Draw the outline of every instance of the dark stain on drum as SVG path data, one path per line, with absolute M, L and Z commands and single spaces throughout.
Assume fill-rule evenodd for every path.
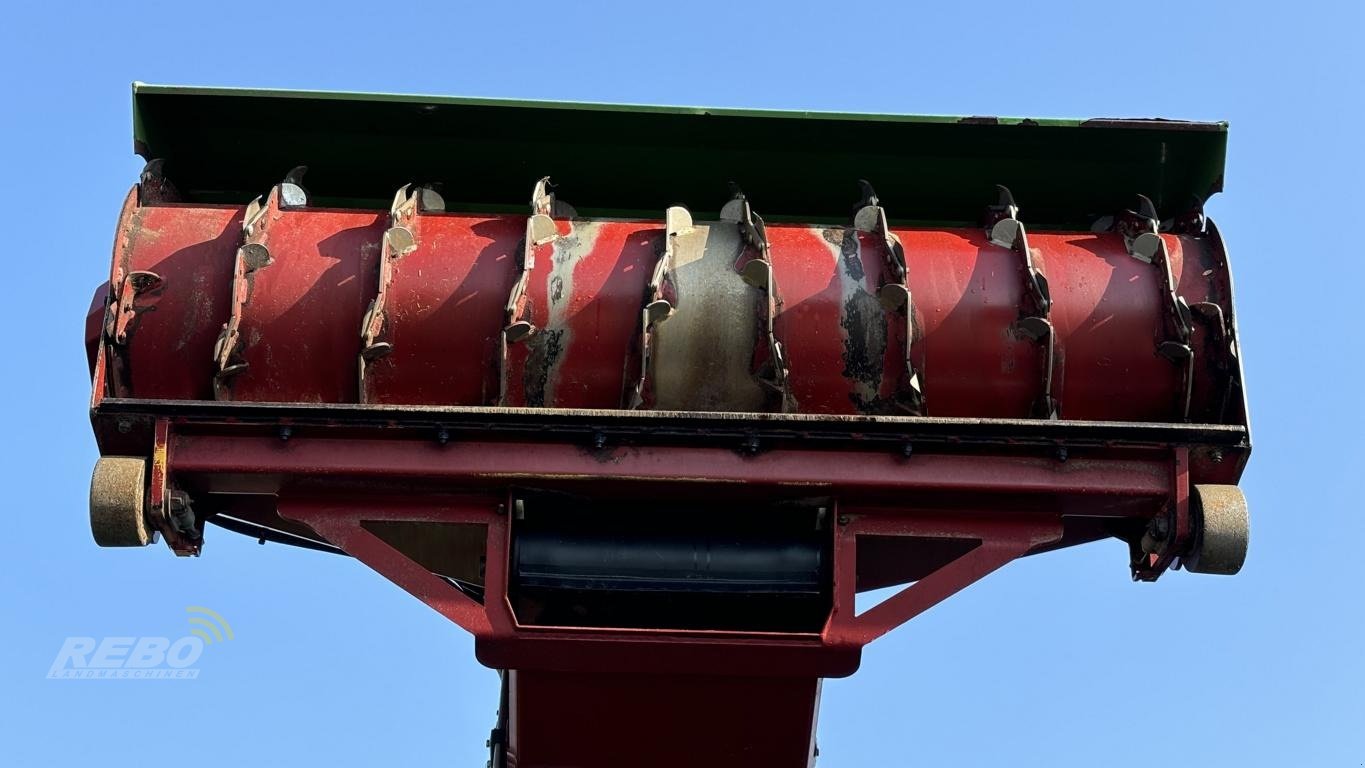
M 542 329 L 528 340 L 529 348 L 523 378 L 526 403 L 527 407 L 546 407 L 547 397 L 552 397 L 552 393 L 547 392 L 550 375 L 563 352 L 563 329 Z
M 879 300 L 862 285 L 865 276 L 860 249 L 860 239 L 855 231 L 845 230 L 840 242 L 840 263 L 845 275 L 858 283 L 858 287 L 844 299 L 840 322 L 844 333 L 843 376 L 852 383 L 849 397 L 860 412 L 880 412 L 886 405 L 878 395 L 884 373 L 883 369 L 887 346 L 887 325 L 885 312 Z

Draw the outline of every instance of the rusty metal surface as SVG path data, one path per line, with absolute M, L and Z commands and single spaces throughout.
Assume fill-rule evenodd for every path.
M 595 215 L 581 216 L 541 177 L 526 215 L 496 214 L 527 168 L 551 166 L 519 154 L 517 179 L 498 171 L 507 153 L 468 158 L 453 213 L 433 186 L 403 185 L 387 210 L 367 210 L 374 165 L 319 174 L 326 193 L 314 199 L 298 167 L 247 206 L 212 206 L 260 169 L 227 167 L 226 183 L 205 191 L 203 168 L 173 184 L 153 160 L 121 212 L 109 283 L 98 292 L 85 328 L 93 378 L 92 421 L 103 453 L 91 489 L 91 525 L 100 544 L 143 544 L 160 534 L 177 555 L 199 555 L 205 524 L 353 556 L 474 635 L 477 659 L 508 673 L 502 723 L 491 742 L 495 764 L 602 764 L 615 729 L 666 747 L 656 764 L 811 764 L 820 678 L 852 674 L 865 645 L 1018 558 L 1112 536 L 1129 543 L 1131 576 L 1151 582 L 1173 567 L 1233 574 L 1246 556 L 1246 501 L 1235 487 L 1250 450 L 1227 257 L 1216 227 L 1163 191 L 1220 185 L 1222 132 L 1159 131 L 1162 162 L 1098 185 L 1067 183 L 1056 162 L 1104 155 L 1050 139 L 1019 182 L 1036 218 L 1024 218 L 1007 188 L 973 227 L 963 204 L 1007 158 L 959 172 L 964 156 L 915 148 L 917 173 L 889 173 L 904 219 L 938 225 L 893 227 L 869 183 L 849 223 L 831 225 L 832 178 L 850 165 L 841 150 L 801 165 L 803 185 L 790 183 L 791 152 L 839 122 L 728 115 L 769 134 L 748 153 L 768 225 L 736 186 L 714 222 L 660 202 L 664 191 L 696 199 L 734 133 L 693 138 L 716 115 L 592 109 L 617 126 L 650 123 L 649 142 L 692 147 L 693 167 L 667 169 L 641 157 L 631 186 L 599 175 L 579 180 Z M 556 130 L 537 133 L 531 151 L 553 150 L 578 175 L 602 146 L 587 112 L 564 106 Z M 751 599 L 782 580 L 771 577 L 785 540 L 809 555 L 799 607 Z M 711 561 L 737 536 L 761 578 L 727 577 L 723 604 L 688 576 L 728 572 Z M 918 136 L 951 130 L 954 148 L 978 152 L 976 138 L 1020 129 L 992 118 L 918 124 Z M 581 564 L 530 578 L 519 568 L 536 546 L 546 559 Z M 899 585 L 896 595 L 859 615 L 857 591 Z M 1133 185 L 1155 194 L 1168 219 L 1145 197 L 1131 211 L 1114 204 Z M 494 114 L 511 105 L 446 103 L 441 114 Z M 844 135 L 884 133 L 901 121 L 861 122 Z M 1099 126 L 1071 126 L 1076 140 L 1096 148 Z M 1117 210 L 1082 232 L 1091 205 Z M 201 124 L 234 131 L 232 113 Z M 1026 122 L 1035 139 L 1062 126 Z M 765 621 L 733 620 L 761 605 Z M 167 116 L 151 131 L 165 147 Z M 673 602 L 648 595 L 665 583 Z
M 363 314 L 376 292 L 378 255 L 386 217 L 370 212 L 284 209 L 273 203 L 277 195 L 272 192 L 264 214 L 271 261 L 251 273 L 242 310 L 239 353 L 244 369 L 232 376 L 219 393 L 219 399 L 310 403 L 359 401 L 355 369 L 360 350 L 360 328 Z
M 760 335 L 758 308 L 763 299 L 761 291 L 746 283 L 735 267 L 744 249 L 737 226 L 733 224 L 696 224 L 677 239 L 671 269 L 677 296 L 677 307 L 672 316 L 656 330 L 656 348 L 653 364 L 654 406 L 666 410 L 727 411 L 762 411 L 767 396 L 753 374 L 754 351 Z
M 546 180 L 537 186 L 530 217 L 450 213 L 397 203 L 389 213 L 309 208 L 304 189 L 290 181 L 247 210 L 129 202 L 121 222 L 121 238 L 91 361 L 97 376 L 92 416 L 103 451 L 147 449 L 153 459 L 149 509 L 176 554 L 198 555 L 204 520 L 351 554 L 475 635 L 477 658 L 489 666 L 594 679 L 605 673 L 759 676 L 766 679 L 838 677 L 856 670 L 862 646 L 1019 557 L 1113 535 L 1130 542 L 1134 578 L 1153 581 L 1183 557 L 1190 570 L 1234 571 L 1219 516 L 1205 517 L 1190 488 L 1237 482 L 1249 451 L 1226 258 L 1215 228 L 1193 226 L 1160 235 L 1161 270 L 1134 257 L 1122 232 L 1021 234 L 991 238 L 993 228 L 913 229 L 876 226 L 769 225 L 732 201 L 727 221 L 694 223 L 674 210 L 658 221 L 587 219 L 553 199 Z M 509 606 L 508 559 L 516 534 L 515 495 L 530 490 L 647 509 L 641 498 L 700 505 L 773 503 L 825 510 L 833 570 L 828 619 L 817 633 L 550 623 L 522 626 Z M 1191 377 L 1158 353 L 1171 339 L 1171 296 L 1191 306 Z M 852 607 L 859 584 L 904 584 L 898 595 L 859 616 Z M 172 334 L 189 335 L 203 362 L 186 365 Z M 912 570 L 900 566 L 908 546 L 938 554 Z M 1169 519 L 1163 546 L 1144 548 L 1156 522 Z M 159 215 L 199 223 L 146 232 Z M 215 361 L 214 339 L 225 325 L 235 340 Z M 194 307 L 197 284 L 211 284 L 216 299 Z M 180 267 L 166 253 L 197 253 L 194 269 Z M 174 371 L 145 389 L 139 371 Z M 530 744 L 568 744 L 552 733 Z M 260 211 L 262 228 L 240 231 Z
M 834 449 L 778 450 L 739 460 L 734 449 L 711 447 L 630 446 L 592 452 L 580 446 L 530 441 L 435 443 L 346 436 L 291 437 L 290 441 L 228 429 L 205 433 L 186 429 L 174 439 L 175 465 L 187 473 L 222 473 L 219 491 L 277 491 L 291 478 L 349 477 L 372 482 L 429 479 L 459 487 L 478 488 L 528 484 L 553 485 L 624 482 L 698 486 L 700 492 L 737 493 L 747 489 L 786 489 L 792 493 L 877 493 L 880 499 L 918 492 L 1015 494 L 1046 493 L 1061 499 L 1066 494 L 1142 498 L 1161 498 L 1168 490 L 1160 451 L 1107 459 L 1078 458 L 1064 462 L 1045 456 L 925 454 L 908 461 L 890 452 L 858 452 Z M 271 486 L 235 482 L 252 475 L 267 479 Z
M 946 417 L 1027 418 L 1037 414 L 1048 361 L 1019 323 L 1028 297 L 1019 254 L 977 229 L 890 230 L 905 252 L 912 323 L 879 303 L 888 246 L 875 233 L 850 228 L 776 224 L 765 227 L 775 292 L 774 338 L 784 350 L 790 406 L 775 403 L 761 376 L 763 291 L 742 280 L 745 252 L 737 223 L 698 223 L 676 238 L 667 276 L 677 307 L 653 328 L 647 408 L 852 414 L 906 413 L 900 394 L 909 369 L 922 385 L 922 414 Z M 417 245 L 392 264 L 383 304 L 387 352 L 368 362 L 364 402 L 427 405 L 504 405 L 604 409 L 630 407 L 640 377 L 642 307 L 664 247 L 663 222 L 556 219 L 556 233 L 534 250 L 517 311 L 529 330 L 499 363 L 499 305 L 518 278 L 515 255 L 524 251 L 523 218 L 422 212 L 410 223 Z M 231 378 L 224 396 L 240 402 L 357 403 L 361 321 L 379 293 L 379 260 L 388 217 L 366 212 L 266 207 L 270 262 L 251 273 L 241 317 L 240 355 L 247 368 Z M 1056 337 L 1051 388 L 1062 420 L 1181 421 L 1183 376 L 1156 351 L 1167 338 L 1167 296 L 1162 273 L 1130 255 L 1120 232 L 1029 234 L 1031 261 L 1052 286 L 1049 319 Z M 152 237 L 146 224 L 121 239 L 116 278 L 143 267 L 160 277 L 156 287 L 138 296 L 124 342 L 110 340 L 117 397 L 202 399 L 210 386 L 211 337 L 229 315 L 234 239 L 232 210 L 177 205 L 136 207 L 125 212 L 123 232 L 133 231 L 132 222 L 165 221 Z M 1241 423 L 1229 276 L 1215 232 L 1161 235 L 1177 292 L 1197 310 L 1191 338 L 1194 366 L 1189 416 L 1197 423 Z M 139 384 L 138 369 L 163 371 Z M 903 340 L 914 329 L 907 362 Z
M 120 338 L 106 336 L 109 352 L 108 381 L 113 394 L 172 399 L 212 399 L 214 374 L 213 349 L 221 326 L 227 319 L 233 257 L 240 228 L 242 208 L 223 206 L 138 205 L 138 189 L 134 186 L 126 200 L 116 234 L 109 292 L 116 297 L 130 274 L 146 271 L 163 277 L 154 288 L 130 301 L 133 316 L 122 323 Z
M 879 451 L 903 457 L 926 450 L 1021 450 L 1054 457 L 1064 450 L 1081 457 L 1086 450 L 1113 453 L 1135 448 L 1190 447 L 1192 473 L 1198 483 L 1236 483 L 1250 450 L 1246 428 L 1237 425 L 988 419 L 847 415 L 740 413 L 476 407 L 323 405 L 103 399 L 95 407 L 94 420 L 102 451 L 120 450 L 153 419 L 171 419 L 184 430 L 212 430 L 217 425 L 232 424 L 274 436 L 287 427 L 303 434 L 320 431 L 346 436 L 384 435 L 440 445 L 465 440 L 551 439 L 596 450 L 617 445 L 694 445 L 762 451 L 783 447 L 824 447 Z M 130 425 L 130 435 L 116 425 Z
M 629 363 L 638 345 L 641 302 L 656 261 L 662 233 L 660 226 L 643 222 L 601 222 L 566 219 L 558 221 L 560 235 L 541 248 L 526 285 L 524 318 L 536 328 L 527 338 L 509 345 L 505 404 L 514 407 L 622 408 L 635 377 Z
M 789 347 L 791 389 L 798 411 L 840 414 L 895 414 L 895 390 L 903 368 L 905 326 L 892 321 L 878 295 L 885 254 L 877 236 L 847 227 L 805 227 L 773 225 L 768 230 L 773 244 L 774 267 L 783 302 L 776 331 Z
M 367 363 L 365 374 L 365 402 L 379 404 L 495 405 L 499 391 L 496 366 L 503 303 L 515 277 L 515 253 L 524 222 L 516 217 L 476 217 L 460 214 L 418 212 L 410 223 L 417 247 L 394 264 L 392 278 L 387 290 L 385 339 L 392 346 L 386 354 Z

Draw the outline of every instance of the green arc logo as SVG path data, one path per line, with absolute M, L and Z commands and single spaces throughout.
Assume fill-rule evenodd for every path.
M 231 626 L 223 616 L 213 610 L 200 606 L 188 606 L 186 610 L 189 615 L 188 621 L 191 625 L 190 634 L 199 637 L 207 644 L 234 639 L 234 634 Z

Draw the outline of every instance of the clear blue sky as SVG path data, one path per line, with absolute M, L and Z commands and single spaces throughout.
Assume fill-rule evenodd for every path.
M 141 165 L 130 151 L 129 81 L 853 111 L 1077 117 L 1154 116 L 1231 121 L 1226 191 L 1209 204 L 1232 248 L 1256 447 L 1243 485 L 1253 504 L 1253 547 L 1247 570 L 1233 580 L 1173 573 L 1154 586 L 1129 582 L 1123 544 L 1107 542 L 1016 563 L 870 647 L 858 676 L 826 684 L 819 729 L 823 768 L 872 765 L 1148 766 L 1170 754 L 1175 765 L 1354 766 L 1365 763 L 1365 630 L 1360 569 L 1362 445 L 1360 325 L 1365 266 L 1362 214 L 1362 6 L 1354 3 L 994 3 L 983 0 L 933 12 L 894 2 L 741 4 L 449 3 L 424 11 L 415 3 L 321 3 L 306 9 L 273 4 L 115 3 L 10 4 L 0 25 L 2 197 L 9 235 L 0 376 L 8 524 L 0 596 L 0 765 L 481 765 L 496 703 L 496 674 L 475 664 L 468 636 L 354 561 L 254 542 L 214 528 L 203 558 L 178 561 L 165 550 L 97 550 L 86 525 L 86 486 L 96 451 L 86 415 L 88 384 L 81 344 L 84 311 L 107 266 L 118 205 Z M 210 606 L 231 620 L 237 638 L 206 650 L 197 682 L 58 682 L 43 677 L 67 635 L 182 635 L 189 604 Z

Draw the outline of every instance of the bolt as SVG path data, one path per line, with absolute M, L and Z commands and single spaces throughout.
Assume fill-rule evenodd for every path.
M 606 435 L 600 430 L 593 433 L 593 442 L 594 448 L 600 450 L 605 447 L 607 440 Z
M 1210 453 L 1210 460 L 1216 464 L 1223 462 L 1224 456 L 1222 449 L 1215 448 Z
M 449 442 L 450 436 L 448 430 L 443 427 L 438 429 L 436 437 L 437 441 L 440 445 L 445 445 Z
M 748 454 L 753 455 L 758 453 L 760 446 L 759 439 L 755 436 L 751 435 L 744 441 L 743 450 Z
M 913 446 L 910 442 L 906 442 L 902 447 L 902 456 L 907 459 L 911 457 L 913 453 Z
M 1158 517 L 1153 519 L 1150 531 L 1152 538 L 1159 541 L 1164 541 L 1169 534 L 1169 520 L 1164 517 Z
M 850 519 L 848 515 L 839 515 L 837 520 L 840 525 L 846 525 L 849 523 Z
M 281 426 L 278 431 L 278 436 L 281 441 L 288 441 L 292 435 L 292 428 L 288 426 Z
M 132 430 L 132 420 L 125 418 L 120 418 L 117 422 L 117 429 L 119 433 L 126 434 Z
M 1057 449 L 1057 459 L 1062 462 L 1066 462 L 1068 460 L 1069 454 L 1067 447 L 1062 446 Z

